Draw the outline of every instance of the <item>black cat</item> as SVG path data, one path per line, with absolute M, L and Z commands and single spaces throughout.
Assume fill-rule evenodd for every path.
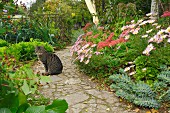
M 53 75 L 62 73 L 63 66 L 61 61 L 57 55 L 52 53 L 48 53 L 43 46 L 36 46 L 35 48 L 35 52 L 37 55 L 40 61 L 44 64 L 45 70 L 46 72 L 42 74 L 45 75 Z

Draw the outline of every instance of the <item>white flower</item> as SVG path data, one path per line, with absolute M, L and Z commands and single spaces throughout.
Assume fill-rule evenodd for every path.
M 137 25 L 136 24 L 133 24 L 129 25 L 129 28 L 133 28 Z
M 149 43 L 154 41 L 154 38 L 153 37 L 149 39 L 148 42 Z
M 87 48 L 89 45 L 90 44 L 87 44 L 82 47 L 83 50 Z
M 97 44 L 94 44 L 90 47 L 94 47 L 98 45 Z
M 130 70 L 130 67 L 126 67 L 124 70 L 125 72 Z
M 136 21 L 132 20 L 131 23 L 134 23 Z
M 162 29 L 156 34 L 159 35 L 160 35 L 164 33 L 166 31 Z
M 143 72 L 146 71 L 146 68 L 143 68 L 142 70 Z
M 84 55 L 80 55 L 82 56 L 79 56 L 80 62 L 82 62 L 83 61 L 85 56 Z
M 153 29 L 149 29 L 151 30 L 146 31 L 146 33 L 149 33 L 153 31 Z
M 88 64 L 90 60 L 89 59 L 84 63 L 87 64 Z
M 170 25 L 165 31 L 166 33 L 170 33 Z
M 170 38 L 168 38 L 167 42 L 170 43 Z
M 128 62 L 128 64 L 134 64 L 134 62 Z
M 146 14 L 146 16 L 151 16 L 152 14 L 153 13 L 150 13 Z
M 142 38 L 144 38 L 148 37 L 147 33 L 146 35 L 143 35 Z
M 155 28 L 157 29 L 161 28 L 161 25 L 160 25 Z
M 145 25 L 147 22 L 148 21 L 143 21 L 143 22 L 138 25 L 140 26 Z
M 143 52 L 143 54 L 148 55 L 150 55 L 150 50 L 151 52 L 154 48 L 155 50 L 155 48 L 152 43 L 150 44 L 149 44 Z
M 158 25 L 158 23 L 154 23 L 151 25 L 156 26 Z
M 153 20 L 149 20 L 146 22 L 150 23 L 154 23 L 156 21 L 152 19 Z
M 128 26 L 124 26 L 120 29 L 123 31 L 128 28 Z
M 134 71 L 134 72 L 129 73 L 129 75 L 133 75 L 137 72 Z
M 130 37 L 130 35 L 126 35 L 125 38 L 125 40 L 128 40 Z
M 135 30 L 133 30 L 132 34 L 138 34 L 138 33 L 140 29 L 140 27 L 136 28 Z
M 138 22 L 138 24 L 144 21 L 143 20 L 142 18 L 141 20 L 138 20 L 137 24 Z
M 167 35 L 161 35 L 160 37 L 164 39 L 169 36 Z
M 136 65 L 131 65 L 130 68 L 134 67 Z

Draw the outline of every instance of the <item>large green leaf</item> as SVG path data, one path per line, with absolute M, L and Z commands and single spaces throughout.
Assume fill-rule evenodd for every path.
M 20 105 L 18 109 L 17 113 L 24 113 L 28 107 L 29 107 L 31 106 L 27 103 L 23 103 L 25 104 Z
M 27 96 L 20 92 L 18 93 L 19 105 L 19 106 L 25 103 L 27 103 Z
M 45 106 L 44 105 L 42 106 L 32 106 L 27 109 L 25 113 L 45 113 Z
M 68 102 L 67 104 L 66 100 L 62 100 L 56 99 L 58 100 L 54 100 L 52 104 L 47 106 L 45 109 L 47 110 L 47 113 L 65 113 L 65 112 L 68 108 Z
M 5 108 L 0 108 L 0 113 L 13 113 L 9 110 L 11 109 Z
M 5 96 L 4 97 L 4 98 L 0 100 L 0 108 L 10 108 L 11 112 L 15 113 L 17 111 L 19 104 L 18 96 L 15 95 L 15 93 L 10 93 L 12 94 L 9 94 Z
M 24 80 L 23 86 L 21 88 L 25 95 L 28 95 L 30 93 L 30 89 L 26 80 Z

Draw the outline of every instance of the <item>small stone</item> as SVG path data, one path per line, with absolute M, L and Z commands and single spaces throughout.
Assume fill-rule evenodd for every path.
M 48 87 L 50 86 L 46 85 L 42 87 L 45 89 L 50 88 Z
M 105 109 L 108 111 L 110 111 L 110 108 Z
M 65 84 L 70 84 L 68 85 L 77 84 L 81 82 L 81 80 L 79 79 L 75 79 L 71 78 L 71 79 L 65 81 Z
M 55 89 L 57 87 L 53 84 L 50 84 L 50 88 Z

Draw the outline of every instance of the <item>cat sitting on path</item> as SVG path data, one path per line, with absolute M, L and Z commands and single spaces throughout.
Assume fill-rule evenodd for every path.
M 42 74 L 44 75 L 56 75 L 62 73 L 63 67 L 62 63 L 58 56 L 57 55 L 52 53 L 48 53 L 43 46 L 36 46 L 35 49 L 35 53 L 37 54 L 38 58 L 44 65 L 45 69 L 45 73 Z

